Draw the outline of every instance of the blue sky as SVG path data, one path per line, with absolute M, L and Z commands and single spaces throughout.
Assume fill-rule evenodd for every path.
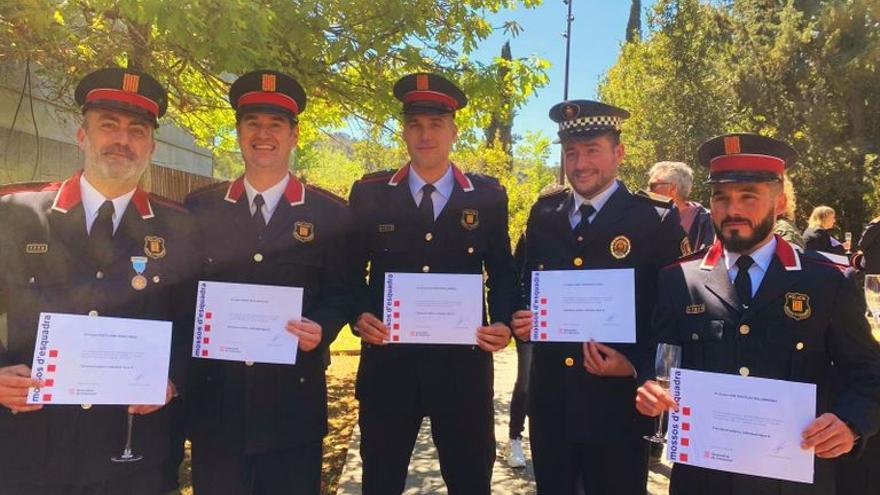
M 522 8 L 504 11 L 488 16 L 492 25 L 498 27 L 511 20 L 516 22 L 524 29 L 518 36 L 511 39 L 511 50 L 514 57 L 522 57 L 534 54 L 550 62 L 551 66 L 548 70 L 549 84 L 537 92 L 519 111 L 514 123 L 514 133 L 523 134 L 527 131 L 541 131 L 551 137 L 556 138 L 556 126 L 548 117 L 549 108 L 563 99 L 565 40 L 563 36 L 567 7 L 562 0 L 544 0 L 542 5 L 533 9 Z M 630 8 L 630 0 L 573 0 L 573 16 L 569 87 L 569 99 L 595 99 L 600 78 L 616 60 L 623 41 Z M 507 36 L 499 29 L 484 42 L 474 55 L 476 59 L 487 62 L 500 53 L 500 49 Z M 644 10 L 652 6 L 654 0 L 643 0 L 643 33 L 645 29 Z

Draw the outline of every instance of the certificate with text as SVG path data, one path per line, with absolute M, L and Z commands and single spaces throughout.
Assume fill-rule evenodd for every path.
M 814 449 L 801 449 L 802 433 L 816 417 L 816 388 L 814 384 L 705 372 L 674 368 L 671 374 L 670 393 L 679 405 L 679 412 L 669 411 L 667 458 L 674 462 L 723 471 L 812 484 L 814 471 Z
M 383 322 L 390 329 L 390 343 L 419 343 L 476 345 L 476 330 L 483 324 L 483 283 L 481 274 L 432 274 L 410 273 L 386 273 L 383 309 Z
M 532 271 L 531 309 L 533 313 L 533 325 L 531 337 L 532 342 L 585 342 L 592 339 L 605 343 L 636 343 L 635 290 L 634 269 L 603 269 L 599 270 L 572 270 Z
M 153 405 L 165 403 L 169 374 L 172 328 L 172 323 L 168 321 L 132 319 L 53 313 L 40 313 L 32 369 L 32 377 L 44 381 L 44 387 L 29 389 L 27 404 Z
M 199 281 L 193 338 L 193 356 L 198 358 L 236 361 L 250 363 L 295 364 L 299 339 L 285 329 L 289 320 L 300 321 L 302 310 L 303 289 L 294 287 Z

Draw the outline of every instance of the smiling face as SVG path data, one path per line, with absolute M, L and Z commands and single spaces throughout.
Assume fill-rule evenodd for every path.
M 589 199 L 595 196 L 607 188 L 617 176 L 617 169 L 623 158 L 625 153 L 623 144 L 617 141 L 615 137 L 609 134 L 605 134 L 591 138 L 571 140 L 563 143 L 565 173 L 573 189 L 583 197 Z
M 445 167 L 448 162 L 452 146 L 457 136 L 457 128 L 452 114 L 408 114 L 404 116 L 403 138 L 413 165 L 417 168 L 429 169 L 437 167 Z
M 284 172 L 288 170 L 289 159 L 292 151 L 297 145 L 299 133 L 299 127 L 294 125 L 286 116 L 270 113 L 248 113 L 243 115 L 237 125 L 238 140 L 247 170 L 257 169 L 269 172 Z
M 106 186 L 111 190 L 129 190 L 135 187 L 141 176 L 149 164 L 151 156 L 155 148 L 154 131 L 153 124 L 145 119 L 126 112 L 99 108 L 94 108 L 85 111 L 83 123 L 77 132 L 77 143 L 85 155 L 84 170 L 87 180 L 98 188 Z
M 734 252 L 748 254 L 769 239 L 778 213 L 784 211 L 786 200 L 780 183 L 767 182 L 757 183 L 730 183 L 712 184 L 711 215 L 716 233 L 726 248 Z

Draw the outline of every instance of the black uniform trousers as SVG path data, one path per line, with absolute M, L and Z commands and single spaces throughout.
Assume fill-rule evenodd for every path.
M 295 495 L 311 493 L 320 493 L 321 483 L 322 441 L 315 441 L 293 448 L 248 455 L 227 453 L 204 445 L 193 444 L 192 457 L 194 494 L 199 495 Z
M 158 495 L 164 492 L 162 485 L 162 480 L 161 476 L 164 466 L 160 465 L 152 465 L 143 470 L 129 474 L 124 477 L 85 485 L 51 485 L 19 483 L 6 484 L 0 479 L 0 494 L 5 495 Z

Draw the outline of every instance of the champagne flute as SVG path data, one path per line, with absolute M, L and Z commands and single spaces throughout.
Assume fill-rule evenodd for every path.
M 682 349 L 680 346 L 668 344 L 660 343 L 657 348 L 655 362 L 655 367 L 656 381 L 665 391 L 669 391 L 671 369 L 680 366 Z M 643 436 L 644 439 L 654 443 L 666 444 L 666 439 L 663 430 L 663 421 L 666 413 L 664 410 L 658 420 L 658 426 L 657 430 L 653 436 Z
M 142 460 L 143 456 L 133 453 L 131 448 L 132 440 L 132 431 L 134 414 L 128 413 L 127 416 L 127 431 L 126 440 L 123 452 L 118 456 L 111 457 L 111 462 L 122 463 L 127 463 L 136 462 Z
M 875 330 L 880 328 L 880 275 L 874 274 L 868 274 L 865 278 L 865 283 L 864 288 L 866 303 L 873 319 Z
M 844 233 L 845 242 L 848 243 L 847 253 L 850 253 L 852 249 L 852 244 L 851 246 L 852 238 L 852 232 L 848 231 Z

